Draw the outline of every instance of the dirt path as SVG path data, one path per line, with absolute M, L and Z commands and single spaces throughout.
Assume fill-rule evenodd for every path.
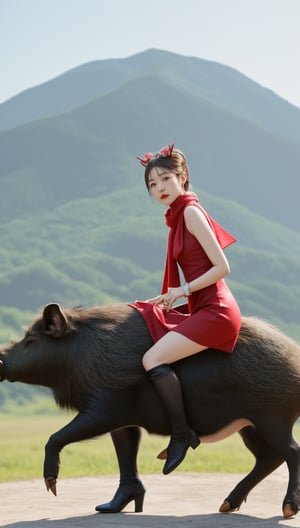
M 46 492 L 43 482 L 39 480 L 0 484 L 0 526 L 14 528 L 75 528 L 79 527 L 90 528 L 98 527 L 163 528 L 224 528 L 237 527 L 249 528 L 300 527 L 300 513 L 294 519 L 284 520 L 281 513 L 281 503 L 287 487 L 287 472 L 284 465 L 253 490 L 239 512 L 228 515 L 218 513 L 218 509 L 223 500 L 240 479 L 242 475 L 183 473 L 178 471 L 168 476 L 160 475 L 143 475 L 143 483 L 147 489 L 143 513 L 133 513 L 133 503 L 129 504 L 123 514 L 102 515 L 93 511 L 96 504 L 110 500 L 118 482 L 116 476 L 102 476 L 98 478 L 64 479 L 59 481 L 57 498 Z

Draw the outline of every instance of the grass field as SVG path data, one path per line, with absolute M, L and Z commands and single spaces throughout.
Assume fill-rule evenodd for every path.
M 27 415 L 23 413 L 23 415 L 0 414 L 1 427 L 0 444 L 1 459 L 0 472 L 0 482 L 38 478 L 42 478 L 44 452 L 44 448 L 49 436 L 70 421 L 73 415 L 68 413 L 62 413 L 43 415 Z M 61 463 L 60 478 L 91 476 L 107 474 L 119 474 L 114 450 L 109 434 L 92 440 L 66 446 L 61 453 Z M 253 465 L 253 457 L 243 444 L 238 434 L 219 443 L 202 445 L 195 451 L 189 450 L 188 455 L 179 468 L 183 471 L 247 473 Z M 156 454 L 167 445 L 168 438 L 150 435 L 144 431 L 141 444 L 138 463 L 140 474 L 161 472 L 162 462 L 156 459 Z M 295 430 L 295 437 L 300 442 L 300 425 L 296 425 Z

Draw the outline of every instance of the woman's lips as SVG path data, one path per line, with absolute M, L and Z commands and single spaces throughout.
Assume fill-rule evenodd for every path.
M 167 199 L 169 195 L 167 194 L 163 194 L 162 196 L 161 194 L 161 199 Z

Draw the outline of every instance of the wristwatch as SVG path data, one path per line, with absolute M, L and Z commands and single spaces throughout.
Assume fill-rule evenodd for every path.
M 191 293 L 189 289 L 189 285 L 188 283 L 184 283 L 182 287 L 183 288 L 184 296 L 187 297 L 191 295 Z

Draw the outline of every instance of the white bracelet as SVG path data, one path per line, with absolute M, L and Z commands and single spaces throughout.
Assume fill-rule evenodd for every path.
M 186 283 L 184 285 L 183 283 L 182 289 L 183 287 L 184 296 L 187 297 L 191 295 L 191 293 L 189 289 L 189 285 L 190 284 Z

